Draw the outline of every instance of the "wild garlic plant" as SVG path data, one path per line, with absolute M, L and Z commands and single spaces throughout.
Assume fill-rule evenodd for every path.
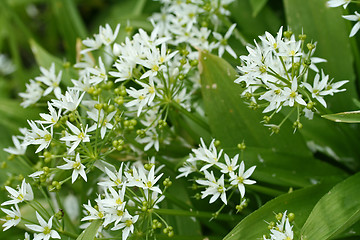
M 82 184 L 89 194 L 96 192 L 97 197 L 80 203 L 84 209 L 81 228 L 87 228 L 94 222 L 100 222 L 97 232 L 97 238 L 120 237 L 124 240 L 133 236 L 138 238 L 153 237 L 159 233 L 158 229 L 170 237 L 174 235 L 173 227 L 156 211 L 165 197 L 164 193 L 172 183 L 169 177 L 162 179 L 164 165 L 160 165 L 155 155 L 173 141 L 189 145 L 182 137 L 177 135 L 173 126 L 176 122 L 172 112 L 180 112 L 200 123 L 205 122 L 189 113 L 201 107 L 197 100 L 200 88 L 198 62 L 198 49 L 216 50 L 220 56 L 226 51 L 236 58 L 235 52 L 226 44 L 236 26 L 232 24 L 223 37 L 220 30 L 225 26 L 221 19 L 230 13 L 223 7 L 232 1 L 218 1 L 205 5 L 201 1 L 170 3 L 163 1 L 164 6 L 163 11 L 171 17 L 173 26 L 164 32 L 163 23 L 156 20 L 156 14 L 151 18 L 154 28 L 150 34 L 139 28 L 135 34 L 129 34 L 123 42 L 117 42 L 120 24 L 113 29 L 108 25 L 100 26 L 98 33 L 82 41 L 82 46 L 78 50 L 78 61 L 69 72 L 53 62 L 49 68 L 40 66 L 40 75 L 26 84 L 26 91 L 20 94 L 22 107 L 46 106 L 48 110 L 40 114 L 41 120 L 28 120 L 29 128 L 20 128 L 20 135 L 13 137 L 14 146 L 3 149 L 10 154 L 10 158 L 20 160 L 31 174 L 26 177 L 22 175 L 17 179 L 23 182 L 17 190 L 9 186 L 16 183 L 13 178 L 8 183 L 7 190 L 11 199 L 1 205 L 12 205 L 10 209 L 1 208 L 7 216 L 4 220 L 4 231 L 23 222 L 27 229 L 34 232 L 34 239 L 60 238 L 64 236 L 76 238 L 77 229 L 68 230 L 67 224 L 72 225 L 70 218 L 80 217 L 64 206 L 62 192 L 72 189 L 75 184 Z M 232 186 L 238 188 L 243 196 L 245 191 L 243 182 L 239 180 L 244 172 L 243 162 L 239 168 L 239 177 L 236 172 L 229 175 Z M 20 204 L 29 205 L 34 209 L 37 222 L 21 217 Z M 197 16 L 203 17 L 203 25 L 210 20 L 211 26 L 198 26 Z M 30 151 L 38 157 L 36 162 L 28 156 Z M 47 200 L 48 208 L 38 201 L 41 198 Z M 256 182 L 244 178 L 244 184 L 252 184 Z M 255 167 L 245 173 L 250 176 Z M 76 198 L 71 204 L 80 204 Z M 180 9 L 188 14 L 179 14 Z M 201 169 L 207 175 L 211 174 L 206 170 Z M 187 31 L 192 33 L 189 38 Z M 185 21 L 188 26 L 184 29 Z
M 267 31 L 264 36 L 260 36 L 260 42 L 254 41 L 255 47 L 247 46 L 248 55 L 240 56 L 241 64 L 238 68 L 240 76 L 234 81 L 246 89 L 242 92 L 242 96 L 247 100 L 249 107 L 255 109 L 262 108 L 265 115 L 263 119 L 264 124 L 269 127 L 273 133 L 278 133 L 282 125 L 292 114 L 296 114 L 296 120 L 292 123 L 295 130 L 302 128 L 301 117 L 304 116 L 309 119 L 312 119 L 314 113 L 324 113 L 327 104 L 324 98 L 329 95 L 331 96 L 336 93 L 346 91 L 342 87 L 348 80 L 334 82 L 323 70 L 319 70 L 316 64 L 327 61 L 323 58 L 313 57 L 317 44 L 310 42 L 306 43 L 306 34 L 300 34 L 297 38 L 291 30 L 283 31 L 283 27 L 281 27 L 275 37 Z M 283 108 L 289 108 L 288 112 L 280 123 L 272 123 L 272 119 L 275 114 L 279 112 Z
M 186 177 L 190 174 L 195 175 L 196 172 L 199 176 L 194 177 L 193 189 L 204 189 L 200 194 L 196 194 L 195 198 L 206 198 L 207 196 L 211 196 L 209 203 L 213 203 L 220 198 L 224 205 L 214 214 L 219 214 L 225 205 L 227 205 L 234 193 L 237 192 L 240 194 L 239 204 L 235 206 L 238 212 L 247 206 L 247 200 L 245 197 L 245 186 L 255 184 L 256 181 L 249 179 L 256 167 L 255 165 L 245 171 L 245 164 L 242 158 L 239 160 L 239 154 L 237 154 L 231 158 L 225 152 L 222 156 L 223 150 L 222 148 L 219 152 L 216 147 L 219 142 L 213 139 L 208 148 L 202 138 L 200 139 L 201 143 L 200 147 L 196 149 L 192 149 L 192 152 L 186 160 L 183 166 L 179 168 L 180 173 L 177 178 Z M 242 143 L 238 145 L 242 152 L 247 147 Z M 241 151 L 241 158 L 243 155 Z

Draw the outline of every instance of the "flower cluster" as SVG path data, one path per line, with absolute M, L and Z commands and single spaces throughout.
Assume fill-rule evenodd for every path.
M 353 37 L 359 31 L 360 27 L 360 15 L 356 10 L 355 13 L 352 15 L 343 15 L 342 17 L 347 20 L 356 22 L 352 28 L 350 33 L 349 37 Z M 355 1 L 349 0 L 330 0 L 328 1 L 327 2 L 327 6 L 330 7 L 337 7 L 342 6 L 345 10 L 349 4 Z
M 80 220 L 87 221 L 101 219 L 103 228 L 99 229 L 98 234 L 104 235 L 105 228 L 111 230 L 115 235 L 117 230 L 121 230 L 122 234 L 122 239 L 127 239 L 130 234 L 134 232 L 136 222 L 141 222 L 145 219 L 153 214 L 154 209 L 158 208 L 157 204 L 159 204 L 164 198 L 163 192 L 171 185 L 171 181 L 167 178 L 164 182 L 164 190 L 162 191 L 159 186 L 158 181 L 162 177 L 162 173 L 156 176 L 162 167 L 155 169 L 155 159 L 154 157 L 146 164 L 135 162 L 130 168 L 129 164 L 121 164 L 119 170 L 112 171 L 105 167 L 106 177 L 101 178 L 98 183 L 103 192 L 96 200 L 96 208 L 91 205 L 90 201 L 83 205 L 86 210 L 86 215 Z M 87 227 L 91 223 L 87 223 L 82 226 Z M 156 230 L 157 226 L 150 234 L 150 235 Z M 168 223 L 164 222 L 166 226 Z
M 201 193 L 201 199 L 211 195 L 209 202 L 211 203 L 215 202 L 219 197 L 225 205 L 228 203 L 227 194 L 230 190 L 234 191 L 238 190 L 241 196 L 241 200 L 245 200 L 245 185 L 251 185 L 256 183 L 256 181 L 249 179 L 256 167 L 255 165 L 245 171 L 245 165 L 243 160 L 238 164 L 239 157 L 239 153 L 232 158 L 230 158 L 225 152 L 222 159 L 223 150 L 218 151 L 215 145 L 217 141 L 213 139 L 208 148 L 202 139 L 200 139 L 201 143 L 200 147 L 192 150 L 192 152 L 185 162 L 183 166 L 177 170 L 182 173 L 178 175 L 177 178 L 186 177 L 190 174 L 197 173 L 201 177 L 197 177 L 195 181 L 199 186 L 196 188 L 206 188 Z M 241 202 L 240 206 L 246 202 L 240 201 Z
M 150 19 L 154 26 L 159 28 L 159 34 L 170 38 L 169 44 L 177 46 L 184 44 L 190 45 L 193 47 L 210 51 L 217 50 L 219 56 L 221 57 L 225 51 L 235 58 L 237 57 L 235 51 L 229 46 L 228 41 L 232 34 L 235 28 L 235 24 L 228 26 L 228 31 L 224 34 L 218 32 L 223 26 L 225 17 L 230 15 L 230 11 L 226 8 L 235 0 L 205 1 L 198 0 L 192 1 L 187 1 L 183 0 L 179 1 L 174 1 L 160 0 L 164 5 L 160 13 L 154 14 Z
M 345 89 L 340 89 L 348 80 L 333 82 L 321 69 L 321 73 L 315 64 L 327 61 L 313 56 L 317 44 L 309 43 L 305 43 L 306 35 L 300 33 L 298 41 L 290 30 L 283 32 L 282 26 L 275 37 L 267 32 L 260 37 L 261 43 L 256 42 L 254 47 L 247 47 L 249 54 L 240 57 L 242 64 L 238 67 L 240 75 L 234 82 L 241 84 L 245 89 L 242 94 L 250 103 L 250 107 L 256 109 L 262 107 L 264 108 L 263 113 L 271 115 L 264 116 L 264 121 L 266 125 L 270 126 L 273 132 L 278 132 L 284 121 L 296 110 L 297 116 L 294 126 L 295 130 L 302 127 L 300 120 L 301 114 L 310 119 L 312 119 L 314 112 L 321 112 L 322 109 L 327 107 L 324 97 L 330 95 L 340 92 L 345 91 Z M 289 107 L 292 109 L 280 124 L 276 125 L 269 123 L 274 115 L 280 111 L 283 107 Z M 312 69 L 312 73 L 308 72 Z
M 8 186 L 5 186 L 6 190 L 10 193 L 11 200 L 6 201 L 1 204 L 2 206 L 13 205 L 9 211 L 9 209 L 1 208 L 1 209 L 6 215 L 5 219 L 0 219 L 0 220 L 4 221 L 3 227 L 4 232 L 10 228 L 16 226 L 22 221 L 33 223 L 26 219 L 23 219 L 19 206 L 20 203 L 31 203 L 34 199 L 34 194 L 30 184 L 23 179 L 20 187 L 16 190 Z M 40 225 L 30 224 L 24 224 L 29 229 L 35 231 L 34 238 L 36 240 L 55 238 L 61 239 L 59 234 L 56 230 L 52 229 L 52 222 L 54 216 L 50 216 L 47 223 L 38 211 L 37 212 L 38 207 L 34 207 L 36 210 L 36 216 Z M 44 214 L 43 210 L 41 214 Z M 29 234 L 28 236 L 29 240 L 30 238 Z
M 276 216 L 277 222 L 270 222 L 268 227 L 270 230 L 270 238 L 266 236 L 262 236 L 264 240 L 290 240 L 294 239 L 293 227 L 292 222 L 294 221 L 295 215 L 292 213 L 287 214 L 287 210 L 283 213 L 278 213 Z

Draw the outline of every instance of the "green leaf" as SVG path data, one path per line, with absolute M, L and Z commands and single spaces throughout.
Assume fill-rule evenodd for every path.
M 261 239 L 264 234 L 268 234 L 270 232 L 266 223 L 273 221 L 275 221 L 275 217 L 274 213 L 284 212 L 286 210 L 295 214 L 295 226 L 294 231 L 297 232 L 298 228 L 302 227 L 316 202 L 327 192 L 331 185 L 317 185 L 282 195 L 268 202 L 263 206 L 246 217 L 223 239 L 226 240 L 248 240 Z M 318 238 L 309 238 L 313 240 Z M 295 236 L 295 239 L 300 239 Z
M 45 68 L 50 68 L 51 64 L 54 63 L 55 65 L 56 72 L 62 70 L 63 72 L 62 78 L 62 82 L 66 84 L 67 85 L 72 85 L 71 81 L 69 80 L 72 78 L 76 78 L 77 74 L 75 70 L 71 67 L 68 66 L 69 63 L 67 63 L 56 57 L 52 55 L 44 49 L 32 39 L 29 39 L 30 43 L 31 49 L 39 66 L 41 66 Z
M 262 10 L 268 1 L 269 0 L 250 0 L 250 3 L 253 10 L 253 17 L 256 17 L 261 10 Z
M 91 223 L 78 237 L 76 240 L 94 240 L 97 232 L 102 223 L 103 222 L 99 219 L 92 222 Z
M 350 123 L 359 123 L 360 121 L 360 111 L 353 111 L 351 112 L 345 112 L 333 114 L 324 115 L 322 116 L 323 118 L 337 122 Z
M 302 239 L 313 239 L 322 240 L 331 239 L 352 225 L 360 219 L 360 193 L 359 189 L 360 173 L 357 173 L 332 188 L 325 196 L 321 198 L 312 211 L 302 229 Z
M 278 134 L 271 136 L 267 128 L 263 126 L 260 122 L 263 116 L 261 112 L 252 110 L 246 105 L 240 95 L 242 91 L 240 85 L 234 83 L 237 73 L 233 67 L 223 59 L 208 53 L 201 52 L 200 57 L 200 70 L 201 76 L 202 92 L 204 99 L 205 110 L 209 120 L 209 124 L 214 137 L 220 140 L 223 147 L 234 147 L 244 140 L 247 146 L 256 147 L 270 148 L 275 152 L 289 152 L 303 156 L 312 156 L 300 134 L 288 134 L 293 131 L 290 123 L 286 122 L 282 127 L 282 131 Z
M 316 51 L 314 56 L 324 58 L 327 62 L 318 66 L 324 69 L 325 73 L 330 75 L 330 79 L 333 78 L 337 81 L 345 79 L 351 81 L 345 85 L 346 93 L 340 93 L 336 94 L 332 97 L 329 96 L 326 100 L 330 109 L 335 112 L 340 112 L 346 110 L 354 109 L 354 105 L 352 99 L 357 97 L 353 62 L 354 60 L 349 37 L 346 22 L 341 16 L 343 13 L 341 8 L 328 8 L 326 5 L 327 0 L 284 0 L 287 23 L 292 29 L 295 34 L 299 34 L 303 31 L 307 36 L 307 41 L 317 42 Z
M 327 163 L 311 157 L 302 157 L 297 154 L 287 153 L 279 153 L 281 152 L 274 153 L 271 149 L 247 147 L 244 152 L 244 160 L 247 169 L 253 165 L 257 166 L 252 176 L 255 179 L 260 182 L 289 187 L 304 187 L 312 185 L 315 183 L 324 182 L 332 182 L 336 183 L 350 176 L 342 170 Z M 228 154 L 234 155 L 240 151 L 237 149 L 223 149 Z

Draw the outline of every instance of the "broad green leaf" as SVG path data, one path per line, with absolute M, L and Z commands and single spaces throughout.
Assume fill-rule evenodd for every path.
M 102 222 L 99 218 L 98 220 L 94 220 L 78 237 L 76 240 L 94 240 L 97 232 L 102 223 Z
M 327 192 L 331 185 L 317 185 L 282 195 L 268 202 L 260 208 L 249 215 L 240 222 L 223 240 L 247 240 L 262 239 L 263 234 L 269 234 L 268 223 L 275 220 L 275 213 L 287 211 L 295 214 L 295 224 L 294 230 L 296 234 L 305 222 L 313 207 L 320 198 Z M 301 239 L 295 236 L 295 239 Z M 316 239 L 315 237 L 310 239 Z
M 250 0 L 250 3 L 253 10 L 253 15 L 255 18 L 258 14 L 264 7 L 268 1 L 269 0 Z
M 201 76 L 202 92 L 204 99 L 205 110 L 209 120 L 209 124 L 214 137 L 220 140 L 223 147 L 233 147 L 244 140 L 247 146 L 270 148 L 275 152 L 290 152 L 304 156 L 311 156 L 310 152 L 300 134 L 290 134 L 293 130 L 287 121 L 283 126 L 279 134 L 270 136 L 268 129 L 261 124 L 262 116 L 262 112 L 252 110 L 246 105 L 240 95 L 242 90 L 239 85 L 234 83 L 237 73 L 233 67 L 223 59 L 208 53 L 201 52 L 199 64 Z
M 353 111 L 351 112 L 345 112 L 333 114 L 324 115 L 322 116 L 323 118 L 337 122 L 350 123 L 359 123 L 360 121 L 360 111 Z
M 317 66 L 324 69 L 325 73 L 330 75 L 330 79 L 334 77 L 334 81 L 345 80 L 351 81 L 345 85 L 346 93 L 340 93 L 336 94 L 332 97 L 330 96 L 326 98 L 329 108 L 335 112 L 340 112 L 346 110 L 352 110 L 354 106 L 352 99 L 356 97 L 356 88 L 353 62 L 354 60 L 349 37 L 349 33 L 347 29 L 346 21 L 341 17 L 342 13 L 342 8 L 330 8 L 326 6 L 327 0 L 284 0 L 287 23 L 292 28 L 293 32 L 297 35 L 303 31 L 307 36 L 307 41 L 317 42 L 316 50 L 314 56 L 324 58 L 327 62 Z
M 302 229 L 302 239 L 307 240 L 313 239 L 322 240 L 331 239 L 352 225 L 360 219 L 360 192 L 359 190 L 360 174 L 359 172 L 340 183 L 336 185 L 323 197 L 320 200 L 315 206 Z
M 247 169 L 255 164 L 257 166 L 252 176 L 255 179 L 260 182 L 289 187 L 305 187 L 321 182 L 338 182 L 349 176 L 342 170 L 327 163 L 311 157 L 304 157 L 296 154 L 279 152 L 275 153 L 271 149 L 261 148 L 247 147 L 244 152 L 244 161 Z M 232 156 L 240 151 L 237 149 L 224 149 L 224 151 Z
M 358 151 L 358 147 L 360 143 L 358 137 L 358 131 L 356 130 L 356 126 L 343 123 L 337 123 L 329 121 L 315 114 L 314 119 L 310 120 L 302 120 L 303 128 L 300 132 L 307 139 L 307 143 L 310 149 L 314 152 L 320 152 L 332 158 L 332 159 L 345 165 L 351 169 L 355 170 L 360 168 L 360 164 L 358 160 L 360 156 L 360 152 Z
M 76 78 L 76 71 L 71 67 L 69 67 L 69 65 L 71 63 L 65 62 L 55 56 L 52 55 L 44 49 L 32 39 L 30 39 L 30 43 L 31 49 L 39 66 L 41 66 L 45 68 L 50 68 L 51 64 L 55 62 L 55 66 L 56 72 L 63 71 L 62 80 L 62 82 L 66 84 L 67 85 L 72 85 L 71 80 L 71 78 Z

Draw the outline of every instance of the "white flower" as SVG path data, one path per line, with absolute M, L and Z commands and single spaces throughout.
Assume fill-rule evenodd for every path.
M 102 199 L 101 201 L 104 207 L 123 210 L 126 203 L 124 200 L 125 193 L 126 189 L 126 185 L 122 185 L 124 186 L 120 189 L 121 190 L 115 191 L 112 187 L 108 188 L 108 191 L 105 191 L 105 199 Z M 110 194 L 107 192 L 110 191 Z
M 105 28 L 101 26 L 100 27 L 99 32 L 99 36 L 103 44 L 107 46 L 114 42 L 117 37 L 120 28 L 120 24 L 117 24 L 117 25 L 114 32 L 112 30 L 109 24 L 107 24 L 106 23 Z
M 81 130 L 79 129 L 68 121 L 67 120 L 67 125 L 74 135 L 71 135 L 63 137 L 59 140 L 64 141 L 68 141 L 73 142 L 71 147 L 68 151 L 68 153 L 70 153 L 74 151 L 78 145 L 82 142 L 90 142 L 90 140 L 89 135 L 85 134 L 87 133 L 87 124 L 85 130 L 85 132 L 81 127 Z
M 33 200 L 34 197 L 32 189 L 30 184 L 25 182 L 25 179 L 23 179 L 22 184 L 19 190 L 17 191 L 14 189 L 8 186 L 5 186 L 6 189 L 11 195 L 12 200 L 7 201 L 1 204 L 3 207 L 3 205 L 7 205 L 16 204 L 25 201 L 29 201 Z
M 103 205 L 101 203 L 100 195 L 97 200 L 98 209 L 95 208 L 91 206 L 91 204 L 90 200 L 88 200 L 88 204 L 83 204 L 84 208 L 87 210 L 88 214 L 88 215 L 81 219 L 81 221 L 93 220 L 100 219 L 104 219 L 105 215 L 105 213 Z
M 159 140 L 159 136 L 155 128 L 153 127 L 151 127 L 145 132 L 146 136 L 142 138 L 137 136 L 136 141 L 142 144 L 146 144 L 144 148 L 144 151 L 148 151 L 150 148 L 154 147 L 156 151 L 159 151 L 159 147 L 160 145 Z
M 180 172 L 182 173 L 180 174 L 175 178 L 177 179 L 181 177 L 187 177 L 189 174 L 197 171 L 196 162 L 197 161 L 186 161 L 183 166 L 178 169 L 179 173 Z
M 35 80 L 39 81 L 43 83 L 49 87 L 43 92 L 43 96 L 45 96 L 52 92 L 53 91 L 57 99 L 58 97 L 58 100 L 61 96 L 60 82 L 61 80 L 62 75 L 62 71 L 59 72 L 57 76 L 56 77 L 55 70 L 55 65 L 53 62 L 49 70 L 46 69 L 42 67 L 40 67 L 40 69 L 43 75 L 35 78 Z
M 75 110 L 76 110 L 82 99 L 85 93 L 84 91 L 80 96 L 80 91 L 72 89 L 67 89 L 69 90 L 65 92 L 65 95 L 62 95 L 60 99 L 61 100 L 52 100 L 54 106 L 60 109 L 61 108 L 66 109 L 66 110 L 71 112 Z
M 15 147 L 11 147 L 5 148 L 2 150 L 11 154 L 18 155 L 24 155 L 26 151 L 27 147 L 26 145 L 20 143 L 19 138 L 21 137 L 16 136 L 12 136 L 13 144 L 14 142 Z
M 31 79 L 30 78 L 30 83 L 26 83 L 26 91 L 22 93 L 19 93 L 19 96 L 23 98 L 23 102 L 20 105 L 25 108 L 26 108 L 29 106 L 38 102 L 42 96 L 43 92 L 43 90 L 41 87 L 40 83 L 37 82 Z
M 121 163 L 121 165 L 118 171 L 119 172 L 114 173 L 107 168 L 105 166 L 105 171 L 109 179 L 106 179 L 106 181 L 100 182 L 99 181 L 98 185 L 106 187 L 115 187 L 115 186 L 119 188 L 120 187 L 124 184 L 123 170 L 123 163 Z
M 149 84 L 149 85 L 136 80 L 136 82 L 142 86 L 143 88 L 138 90 L 132 87 L 129 88 L 131 89 L 126 89 L 126 90 L 130 97 L 134 98 L 136 98 L 125 104 L 126 107 L 130 107 L 134 106 L 138 107 L 137 116 L 140 116 L 143 107 L 147 105 L 150 105 L 153 100 L 155 96 L 155 90 L 154 83 L 152 79 L 150 79 Z
M 193 153 L 194 151 L 195 156 L 191 157 L 191 155 L 190 154 L 190 159 L 187 160 L 190 161 L 203 161 L 207 163 L 207 164 L 203 166 L 199 171 L 203 171 L 214 165 L 219 165 L 219 160 L 222 154 L 222 149 L 218 154 L 216 148 L 214 144 L 215 140 L 214 138 L 207 149 L 207 147 L 204 142 L 202 138 L 200 140 L 201 142 L 201 146 L 197 149 L 192 149 Z
M 162 192 L 158 186 L 155 186 L 155 185 L 160 178 L 162 177 L 163 173 L 162 173 L 155 178 L 155 166 L 152 166 L 146 177 L 145 171 L 140 171 L 139 173 L 143 184 L 141 184 L 141 188 L 145 189 L 143 190 L 147 190 L 147 189 L 158 193 L 161 194 Z
M 327 2 L 327 6 L 330 7 L 337 7 L 342 5 L 345 10 L 346 8 L 351 1 L 352 0 L 330 0 L 328 1 Z
M 292 240 L 294 239 L 294 235 L 292 230 L 292 226 L 291 226 L 288 218 L 286 212 L 287 212 L 286 210 L 283 214 L 281 221 L 277 222 L 276 227 L 271 229 L 270 228 L 271 234 L 270 233 L 271 240 Z
M 50 129 L 50 133 L 43 125 L 39 124 L 42 128 L 41 130 L 34 121 L 29 121 L 28 119 L 28 122 L 31 128 L 32 129 L 26 133 L 23 145 L 29 145 L 31 144 L 36 145 L 40 145 L 37 149 L 35 153 L 37 153 L 48 147 L 53 137 L 53 130 L 51 126 Z
M 245 165 L 243 161 L 240 164 L 239 171 L 238 175 L 234 174 L 231 174 L 231 178 L 230 179 L 231 183 L 230 184 L 234 186 L 237 186 L 240 192 L 242 199 L 245 195 L 245 184 L 247 185 L 251 185 L 256 183 L 256 181 L 248 179 L 252 174 L 254 171 L 256 167 L 257 166 L 253 166 L 250 168 L 245 172 Z
M 226 164 L 220 163 L 219 164 L 220 169 L 221 167 L 221 172 L 225 174 L 228 173 L 234 172 L 239 166 L 237 164 L 238 159 L 239 155 L 237 153 L 231 160 L 227 154 L 224 154 L 224 156 Z
M 302 96 L 298 93 L 297 88 L 298 90 L 297 78 L 295 77 L 292 81 L 291 86 L 291 90 L 289 87 L 285 87 L 284 89 L 284 93 L 283 93 L 286 99 L 284 104 L 293 107 L 296 101 L 299 104 L 306 106 L 306 102 L 302 99 Z
M 100 129 L 100 135 L 102 139 L 104 139 L 106 132 L 107 129 L 112 129 L 113 127 L 114 126 L 110 123 L 112 119 L 116 113 L 116 111 L 114 111 L 110 113 L 105 117 L 105 113 L 103 109 L 99 110 L 94 108 L 91 112 L 89 110 L 87 113 L 90 118 L 95 121 L 95 125 L 94 123 L 88 130 L 89 132 L 93 131 L 97 129 Z
M 125 212 L 125 216 L 122 218 L 121 223 L 111 229 L 111 230 L 115 231 L 116 230 L 123 229 L 122 232 L 122 240 L 126 240 L 131 232 L 132 234 L 134 230 L 134 222 L 135 224 L 139 217 L 139 215 L 131 216 L 126 210 Z
M 98 66 L 92 67 L 87 68 L 87 71 L 92 74 L 89 80 L 89 83 L 92 84 L 96 85 L 102 82 L 106 82 L 108 79 L 107 72 L 104 64 L 101 57 L 98 58 L 99 62 L 99 68 Z
M 55 109 L 54 109 L 50 102 L 48 102 L 48 104 L 49 114 L 41 113 L 40 114 L 40 115 L 43 120 L 37 121 L 38 123 L 45 124 L 50 124 L 50 126 L 51 126 L 57 123 L 61 116 L 61 109 L 59 109 L 57 113 Z
M 341 16 L 344 18 L 351 21 L 356 21 L 356 23 L 351 30 L 349 37 L 353 37 L 358 31 L 360 28 L 360 14 L 356 11 L 355 10 L 355 15 L 349 15 Z
M 91 51 L 96 50 L 100 48 L 102 44 L 102 40 L 99 34 L 94 34 L 94 39 L 87 38 L 87 39 L 82 41 L 82 42 L 87 48 L 81 51 L 81 52 L 79 53 L 84 54 Z
M 340 81 L 333 83 L 332 84 L 332 80 L 327 86 L 326 89 L 326 91 L 325 91 L 327 95 L 333 95 L 335 93 L 346 91 L 346 89 L 338 89 L 341 87 L 345 84 L 349 82 L 349 80 L 342 80 L 344 81 Z
M 224 37 L 219 34 L 220 33 L 214 32 L 213 33 L 214 37 L 219 41 L 217 45 L 215 45 L 219 48 L 218 51 L 219 56 L 222 57 L 223 54 L 225 50 L 232 56 L 235 58 L 237 58 L 237 56 L 233 49 L 228 45 L 228 40 L 236 26 L 236 24 L 234 24 L 230 26 L 230 27 L 224 36 Z
M 41 233 L 35 235 L 34 240 L 40 240 L 42 239 L 47 240 L 51 238 L 54 238 L 61 239 L 61 238 L 57 231 L 51 229 L 52 227 L 52 221 L 54 216 L 53 216 L 46 222 L 40 215 L 36 210 L 36 215 L 39 223 L 41 224 L 39 225 L 29 224 L 25 224 L 26 227 L 36 232 L 40 232 Z
M 209 186 L 203 191 L 202 192 L 202 199 L 208 196 L 209 195 L 213 195 L 210 199 L 209 203 L 213 203 L 215 201 L 220 197 L 224 204 L 227 204 L 226 194 L 226 190 L 227 190 L 224 185 L 224 177 L 223 173 L 219 179 L 220 180 L 216 180 L 212 171 L 209 174 L 209 172 L 205 170 L 204 172 L 206 180 L 196 180 L 197 183 L 202 185 Z
M 68 160 L 67 158 L 63 158 L 67 163 L 57 167 L 60 169 L 66 170 L 73 169 L 72 178 L 72 184 L 77 179 L 79 174 L 80 174 L 82 178 L 86 181 L 87 181 L 87 175 L 86 177 L 85 167 L 81 162 L 79 153 L 77 153 L 75 160 L 75 161 Z
M 326 88 L 329 77 L 330 76 L 326 75 L 322 72 L 322 79 L 320 82 L 320 74 L 316 74 L 315 78 L 314 79 L 313 86 L 312 86 L 308 83 L 303 83 L 303 85 L 312 95 L 312 97 L 316 99 L 325 107 L 327 106 L 325 100 L 324 100 L 322 95 L 326 95 L 326 91 L 323 90 Z
M 24 240 L 30 240 L 30 234 L 27 232 L 25 232 L 25 236 Z
M 2 208 L 1 209 L 6 215 L 5 219 L 0 219 L 0 220 L 6 222 L 1 226 L 5 229 L 2 230 L 5 231 L 12 227 L 17 225 L 21 220 L 21 214 L 19 208 L 17 204 L 14 204 L 15 208 L 12 205 L 11 210 L 10 210 Z

